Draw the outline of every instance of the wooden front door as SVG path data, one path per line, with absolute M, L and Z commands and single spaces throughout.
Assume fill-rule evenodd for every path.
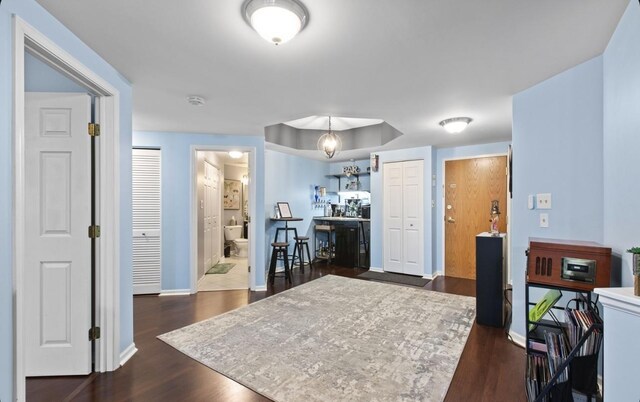
M 500 213 L 499 229 L 501 233 L 506 233 L 507 209 L 507 156 L 497 156 L 445 161 L 445 216 L 445 275 L 460 278 L 475 279 L 475 236 L 482 232 L 490 231 L 491 200 L 498 200 Z

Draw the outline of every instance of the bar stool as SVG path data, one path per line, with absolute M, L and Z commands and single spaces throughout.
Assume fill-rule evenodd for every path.
M 309 249 L 308 242 L 310 237 L 304 236 L 297 236 L 294 238 L 295 242 L 294 249 L 292 259 L 292 266 L 295 262 L 296 252 L 298 252 L 298 258 L 300 262 L 300 269 L 303 274 L 304 270 L 305 259 L 303 251 L 303 246 L 306 248 L 310 269 L 313 269 L 312 260 Z
M 279 255 L 281 255 L 284 262 L 285 274 L 285 278 L 290 284 L 292 283 L 287 253 L 288 246 L 288 242 L 272 242 L 272 252 L 269 271 L 268 274 L 269 281 L 272 286 L 274 282 L 276 266 Z

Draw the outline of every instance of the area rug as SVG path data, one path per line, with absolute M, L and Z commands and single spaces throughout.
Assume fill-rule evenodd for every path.
M 218 263 L 211 268 L 205 273 L 208 274 L 225 274 L 232 269 L 235 265 L 234 263 Z
M 371 279 L 380 281 L 397 283 L 420 287 L 424 287 L 431 280 L 420 277 L 386 272 L 367 271 L 357 276 L 358 278 Z
M 468 297 L 328 275 L 230 312 L 159 336 L 165 342 L 194 359 L 272 400 L 283 402 L 316 401 L 440 401 L 444 399 L 475 317 L 475 299 Z

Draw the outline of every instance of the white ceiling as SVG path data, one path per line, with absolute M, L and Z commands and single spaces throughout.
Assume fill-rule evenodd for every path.
M 302 0 L 310 12 L 309 24 L 296 38 L 281 46 L 270 45 L 246 25 L 241 15 L 242 0 L 201 0 L 179 1 L 138 0 L 37 0 L 42 5 L 133 83 L 133 114 L 134 130 L 219 133 L 242 135 L 263 135 L 265 126 L 315 115 L 333 115 L 384 120 L 405 134 L 384 146 L 385 150 L 424 145 L 449 146 L 507 140 L 511 138 L 511 95 L 602 53 L 629 0 Z M 446 134 L 437 122 L 453 116 L 468 116 L 475 119 L 466 131 L 457 135 Z M 208 102 L 200 108 L 188 105 L 186 95 L 202 95 Z M 342 157 L 367 157 L 366 151 L 344 153 Z
M 353 118 L 345 117 L 331 116 L 331 123 L 332 131 L 341 131 L 374 125 L 382 123 L 385 120 L 379 119 Z M 298 129 L 309 130 L 328 130 L 329 122 L 329 116 L 310 116 L 282 123 Z

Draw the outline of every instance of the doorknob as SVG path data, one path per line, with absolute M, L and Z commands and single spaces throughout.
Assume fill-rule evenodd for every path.
M 450 223 L 455 223 L 455 219 L 450 216 L 447 218 L 447 222 Z

